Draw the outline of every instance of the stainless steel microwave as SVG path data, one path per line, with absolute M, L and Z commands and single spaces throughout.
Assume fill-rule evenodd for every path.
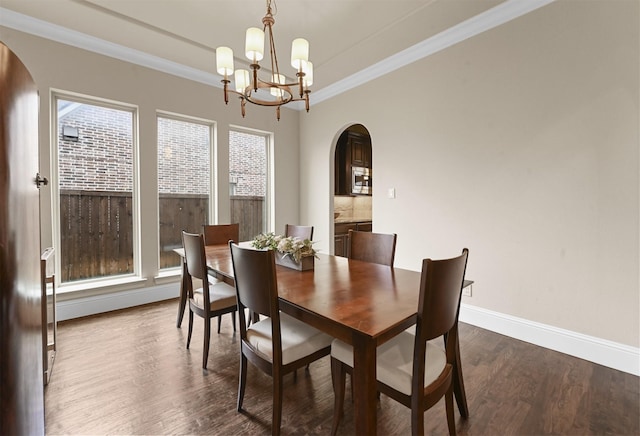
M 352 194 L 371 195 L 372 193 L 372 182 L 371 169 L 364 167 L 360 167 L 352 166 L 352 187 L 351 192 Z

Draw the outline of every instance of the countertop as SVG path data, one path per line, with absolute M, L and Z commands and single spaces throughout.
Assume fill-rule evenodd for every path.
M 367 218 L 347 217 L 339 217 L 334 220 L 334 224 L 358 223 L 371 222 L 373 218 Z

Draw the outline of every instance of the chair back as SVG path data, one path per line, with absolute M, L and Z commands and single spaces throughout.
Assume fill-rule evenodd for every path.
M 270 250 L 259 250 L 241 247 L 231 240 L 229 244 L 231 252 L 237 298 L 241 321 L 241 332 L 242 330 L 243 308 L 249 309 L 252 313 L 264 315 L 279 321 L 277 284 L 274 252 Z
M 239 223 L 234 223 L 231 224 L 203 225 L 204 244 L 207 245 L 228 244 L 229 240 L 235 241 L 239 241 Z
M 312 240 L 313 236 L 314 226 L 305 226 L 285 224 L 285 237 L 296 237 L 302 240 L 309 239 L 307 240 Z
M 463 283 L 465 274 L 468 255 L 468 249 L 464 248 L 461 255 L 450 259 L 439 260 L 423 259 L 416 330 L 416 340 L 427 341 L 446 334 L 457 325 Z
M 394 262 L 397 234 L 388 234 L 368 232 L 349 230 L 349 241 L 350 247 L 349 254 L 349 258 L 384 265 L 393 266 Z
M 204 243 L 203 236 L 199 234 L 194 234 L 183 231 L 182 234 L 182 239 L 188 274 L 193 277 L 206 280 L 206 258 L 204 248 Z
M 209 288 L 208 284 L 206 258 L 204 247 L 204 239 L 202 234 L 194 234 L 183 231 L 182 236 L 186 267 L 187 277 L 187 290 L 189 298 L 193 298 L 193 278 L 201 279 L 202 283 L 205 311 L 209 310 L 210 303 Z

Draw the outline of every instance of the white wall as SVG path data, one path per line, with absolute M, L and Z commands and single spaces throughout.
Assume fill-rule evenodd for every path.
M 220 222 L 228 220 L 227 136 L 230 124 L 276 132 L 276 231 L 287 222 L 313 223 L 320 250 L 331 252 L 333 229 L 333 150 L 341 130 L 354 123 L 363 123 L 372 134 L 375 183 L 373 202 L 374 231 L 399 233 L 396 266 L 418 270 L 422 258 L 456 255 L 464 245 L 471 249 L 468 278 L 475 280 L 472 298 L 465 298 L 466 312 L 508 320 L 502 325 L 521 326 L 527 319 L 534 328 L 593 343 L 598 337 L 603 350 L 618 348 L 629 357 L 631 372 L 638 373 L 639 319 L 639 196 L 639 10 L 637 0 L 583 2 L 559 1 L 335 98 L 314 105 L 309 114 L 286 111 L 278 124 L 270 111 L 252 107 L 245 121 L 238 114 L 238 106 L 223 107 L 221 90 L 0 27 L 0 38 L 22 58 L 39 85 L 41 97 L 41 168 L 45 174 L 49 164 L 49 88 L 59 88 L 139 105 L 142 167 L 143 269 L 145 297 L 138 292 L 138 301 L 171 294 L 165 282 L 152 279 L 157 271 L 157 248 L 155 174 L 155 109 L 161 109 L 218 121 Z M 43 246 L 51 242 L 50 198 L 43 194 Z M 85 297 L 98 310 L 106 305 L 100 295 Z M 70 308 L 83 305 L 69 300 L 69 318 L 83 311 Z M 125 307 L 115 293 L 108 308 Z M 386 189 L 397 189 L 397 199 L 386 199 Z
M 333 152 L 337 137 L 346 126 L 361 122 L 372 136 L 374 181 L 373 212 L 374 231 L 398 233 L 396 266 L 419 270 L 421 258 L 454 256 L 464 247 L 471 249 L 467 277 L 476 281 L 472 296 L 463 302 L 500 313 L 637 348 L 640 344 L 639 302 L 639 60 L 638 1 L 578 2 L 561 0 L 334 98 L 312 106 L 310 113 L 301 117 L 301 220 L 315 224 L 321 250 L 329 251 L 332 233 Z M 387 188 L 396 188 L 397 199 L 386 199 Z
M 276 121 L 275 110 L 248 106 L 246 119 L 241 118 L 239 105 L 235 98 L 225 107 L 221 89 L 177 77 L 6 28 L 0 26 L 0 39 L 19 56 L 34 77 L 40 91 L 40 163 L 41 173 L 50 178 L 50 92 L 52 88 L 138 105 L 139 109 L 140 185 L 142 276 L 146 280 L 142 286 L 150 288 L 167 280 L 154 280 L 158 272 L 157 180 L 156 111 L 160 110 L 217 121 L 218 172 L 219 222 L 229 222 L 228 130 L 231 125 L 275 133 L 275 229 L 283 231 L 285 223 L 296 223 L 299 219 L 299 197 L 298 174 L 299 146 L 298 113 L 284 108 L 280 122 Z M 51 214 L 51 199 L 47 190 L 43 190 L 41 203 L 42 225 L 42 246 L 52 245 Z M 122 289 L 117 287 L 107 290 L 111 292 Z M 215 59 L 212 53 L 211 63 L 213 69 Z

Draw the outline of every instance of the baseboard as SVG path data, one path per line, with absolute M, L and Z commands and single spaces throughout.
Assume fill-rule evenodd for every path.
M 460 313 L 460 321 L 540 346 L 590 361 L 608 367 L 638 376 L 640 376 L 640 349 L 622 344 L 539 323 L 462 303 Z M 178 296 L 179 283 L 170 283 L 146 288 L 62 301 L 57 302 L 57 320 L 62 321 L 174 298 Z
M 583 359 L 608 367 L 638 376 L 640 376 L 640 349 L 630 346 L 594 337 L 500 313 L 462 303 L 460 313 L 460 321 L 517 339 L 560 352 Z
M 66 300 L 57 302 L 56 307 L 56 317 L 58 321 L 62 321 L 106 312 L 161 301 L 178 297 L 179 293 L 179 283 L 168 283 L 160 285 L 138 289 Z

